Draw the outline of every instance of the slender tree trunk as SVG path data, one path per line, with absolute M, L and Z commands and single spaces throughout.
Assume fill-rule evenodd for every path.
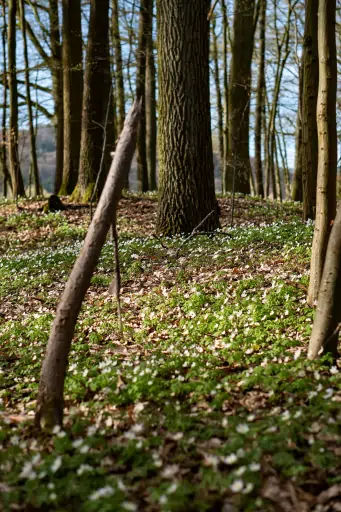
M 150 0 L 150 8 L 151 10 L 148 17 L 147 38 L 147 50 L 146 73 L 146 145 L 147 157 L 148 179 L 149 190 L 156 190 L 156 158 L 157 140 L 156 101 L 156 73 L 154 53 L 153 34 L 153 14 L 154 0 Z
M 335 22 L 336 0 L 320 0 L 318 15 L 318 46 L 319 68 L 319 83 L 317 109 L 318 148 L 318 173 L 317 182 L 316 215 L 311 261 L 310 278 L 307 301 L 310 306 L 314 305 L 318 297 L 328 240 L 332 222 L 335 216 L 336 208 L 336 179 L 337 157 L 336 108 L 337 69 L 335 31 Z
M 33 176 L 34 186 L 34 192 L 35 196 L 39 196 L 41 194 L 41 190 L 38 167 L 36 148 L 36 140 L 35 136 L 33 114 L 32 109 L 30 84 L 29 67 L 26 30 L 25 9 L 25 5 L 24 0 L 20 0 L 20 17 L 23 40 L 23 45 L 25 69 L 25 75 L 26 97 L 28 113 L 29 134 L 30 142 L 30 155 L 31 159 L 30 164 L 30 168 Z
M 98 178 L 98 187 L 97 193 L 99 197 L 104 185 L 109 165 L 110 153 L 113 149 L 114 145 L 113 117 L 111 99 L 111 77 L 109 47 L 109 0 L 103 0 L 99 2 L 91 0 L 90 7 L 90 18 L 87 53 L 85 69 L 82 117 L 81 153 L 78 184 L 72 197 L 85 201 L 89 201 L 93 194 L 96 181 Z M 109 113 L 107 126 L 106 121 L 107 113 Z M 106 147 L 102 146 L 106 140 Z
M 302 202 L 303 198 L 302 168 L 302 105 L 303 83 L 303 74 L 300 66 L 299 73 L 299 90 L 298 109 L 296 121 L 295 151 L 295 163 L 293 180 L 292 189 L 292 200 Z
M 282 202 L 283 198 L 282 191 L 280 167 L 279 165 L 278 154 L 277 143 L 276 138 L 277 132 L 275 133 L 274 146 L 274 157 L 275 167 L 276 187 L 276 196 L 279 201 Z
M 318 69 L 317 27 L 318 21 L 317 14 L 318 10 L 319 0 L 305 0 L 305 26 L 303 56 L 303 85 L 302 108 L 302 172 L 303 194 L 303 214 L 304 220 L 315 218 L 316 200 L 317 166 L 318 162 L 318 143 L 316 113 L 319 74 Z
M 116 211 L 123 187 L 125 176 L 128 172 L 134 152 L 136 139 L 136 133 L 139 111 L 139 105 L 135 103 L 127 117 L 124 130 L 118 143 L 111 169 L 107 182 L 86 237 L 83 248 L 73 268 L 60 301 L 52 327 L 41 372 L 35 420 L 37 426 L 44 428 L 51 428 L 55 425 L 61 425 L 63 420 L 64 397 L 63 399 L 64 384 L 70 348 L 77 319 L 85 294 L 89 286 L 92 274 L 96 266 L 109 229 L 116 216 Z
M 250 179 L 251 169 L 249 153 L 249 120 L 251 85 L 251 66 L 254 40 L 253 19 L 255 0 L 235 0 L 234 28 L 229 89 L 229 132 L 228 155 L 227 184 L 227 189 L 246 194 L 250 194 Z
M 16 67 L 16 26 L 17 4 L 17 0 L 10 0 L 8 10 L 8 75 L 10 99 L 9 141 L 9 158 L 13 197 L 16 198 L 19 196 L 25 196 L 25 192 L 23 180 L 20 168 L 18 150 L 18 101 Z
M 50 34 L 50 41 L 52 57 L 51 61 L 52 85 L 52 93 L 54 101 L 54 122 L 56 138 L 56 166 L 54 187 L 54 191 L 57 195 L 62 184 L 63 174 L 63 153 L 64 131 L 63 94 L 63 80 L 62 57 L 59 16 L 58 7 L 58 0 L 49 0 Z
M 207 17 L 210 7 L 210 0 L 158 0 L 157 5 L 158 26 L 159 88 L 159 163 L 160 167 L 159 200 L 159 207 L 156 231 L 168 235 L 191 232 L 208 214 L 212 213 L 199 228 L 203 230 L 213 230 L 219 226 L 218 211 L 214 188 L 213 158 L 210 121 L 209 80 L 209 24 Z
M 81 24 L 81 5 L 80 0 L 63 0 L 62 4 L 63 10 L 63 44 L 62 48 L 63 70 L 63 101 L 64 119 L 63 162 L 63 181 L 59 193 L 63 195 L 67 195 L 72 193 L 77 183 L 80 157 L 83 87 L 83 58 Z
M 222 14 L 223 45 L 223 81 L 224 87 L 223 91 L 224 99 L 224 123 L 223 121 L 224 129 L 224 153 L 223 166 L 222 187 L 223 193 L 226 193 L 228 189 L 227 187 L 228 177 L 228 118 L 229 120 L 228 111 L 228 23 L 226 3 L 225 0 L 221 0 Z
M 112 5 L 112 31 L 114 47 L 115 65 L 116 71 L 115 75 L 116 79 L 117 103 L 118 116 L 117 119 L 117 129 L 118 135 L 122 131 L 124 123 L 125 117 L 125 97 L 124 80 L 122 59 L 121 40 L 119 26 L 119 15 L 118 0 L 113 0 Z
M 216 103 L 218 118 L 218 131 L 219 153 L 219 164 L 221 177 L 223 177 L 224 148 L 224 142 L 223 119 L 223 112 L 222 97 L 220 83 L 219 63 L 218 48 L 218 38 L 216 32 L 216 19 L 217 18 L 213 17 L 212 22 L 212 49 L 213 71 L 213 75 L 215 84 L 216 94 Z
M 146 86 L 146 65 L 147 43 L 147 34 L 148 26 L 150 26 L 149 19 L 151 12 L 151 0 L 140 0 L 140 8 L 139 31 L 137 57 L 136 97 L 142 99 L 142 108 L 137 139 L 137 164 L 138 186 L 140 191 L 144 192 L 149 189 L 148 178 L 146 139 L 146 100 L 145 96 Z
M 265 34 L 266 12 L 266 0 L 260 0 L 261 4 L 260 3 L 259 38 L 259 63 L 258 78 L 256 99 L 255 138 L 255 182 L 256 194 L 259 196 L 264 197 L 263 175 L 262 166 L 262 118 L 264 98 L 265 74 Z
M 338 208 L 338 212 L 333 225 L 328 244 L 321 283 L 318 298 L 317 310 L 309 345 L 308 354 L 308 359 L 315 359 L 320 355 L 325 355 L 326 352 L 330 352 L 336 359 L 337 355 L 338 334 L 339 334 L 341 318 L 341 310 L 340 306 L 341 302 L 341 208 Z
M 6 1 L 2 0 L 3 25 L 2 36 L 2 47 L 3 69 L 3 105 L 2 112 L 1 135 L 0 148 L 1 146 L 1 169 L 4 177 L 3 182 L 3 193 L 4 197 L 7 197 L 8 191 L 8 187 L 12 189 L 11 178 L 7 163 L 7 128 L 6 124 L 7 108 L 7 66 L 6 43 L 7 24 L 6 21 Z

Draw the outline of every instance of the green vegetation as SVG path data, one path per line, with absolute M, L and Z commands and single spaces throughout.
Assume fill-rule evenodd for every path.
M 175 254 L 183 238 L 163 240 L 165 248 L 150 234 L 132 233 L 132 226 L 147 225 L 143 212 L 129 222 L 126 212 L 133 211 L 134 199 L 127 200 L 119 221 L 121 228 L 120 250 L 123 284 L 122 294 L 124 337 L 119 336 L 115 299 L 106 293 L 113 274 L 113 243 L 107 242 L 78 321 L 71 353 L 65 391 L 66 405 L 65 430 L 55 429 L 52 436 L 34 431 L 33 418 L 41 363 L 57 301 L 79 251 L 88 221 L 88 212 L 48 214 L 15 213 L 15 206 L 5 203 L 0 220 L 0 242 L 4 249 L 0 259 L 0 497 L 2 510 L 81 511 L 214 511 L 219 510 L 254 511 L 279 510 L 295 496 L 297 510 L 316 502 L 316 496 L 333 485 L 341 483 L 340 434 L 341 370 L 327 361 L 308 362 L 305 356 L 314 314 L 305 301 L 313 226 L 300 222 L 296 204 L 288 203 L 279 208 L 261 200 L 238 200 L 250 208 L 237 210 L 237 223 L 228 236 L 195 236 Z M 229 199 L 220 200 L 224 216 L 231 203 Z M 266 223 L 268 218 L 276 218 L 276 222 Z M 155 208 L 155 201 L 149 201 L 150 208 Z

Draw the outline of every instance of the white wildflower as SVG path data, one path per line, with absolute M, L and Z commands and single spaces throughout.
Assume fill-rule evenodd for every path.
M 114 490 L 112 486 L 108 485 L 106 487 L 100 488 L 92 493 L 89 497 L 89 498 L 91 501 L 95 501 L 99 499 L 112 496 L 114 494 Z
M 330 373 L 332 374 L 336 374 L 340 371 L 339 370 L 337 366 L 332 366 L 330 369 Z
M 260 465 L 259 463 L 252 463 L 248 466 L 249 468 L 249 470 L 253 472 L 257 472 L 259 471 L 261 466 Z
M 138 510 L 138 508 L 136 504 L 132 502 L 124 501 L 121 505 L 123 509 L 132 512 L 134 512 Z
M 62 465 L 62 458 L 61 456 L 57 456 L 50 468 L 53 473 L 57 472 L 59 470 Z
M 249 432 L 249 428 L 247 424 L 239 424 L 238 426 L 237 424 L 236 431 L 241 434 L 245 434 Z
M 243 487 L 244 487 L 244 483 L 242 479 L 237 479 L 231 484 L 230 489 L 233 491 L 231 492 L 237 493 L 241 491 L 242 491 Z
M 173 464 L 165 467 L 162 472 L 161 475 L 163 478 L 173 478 L 179 471 L 180 470 L 179 465 L 175 464 Z
M 243 494 L 247 494 L 251 492 L 254 488 L 254 484 L 250 482 L 246 485 L 246 486 L 242 491 Z
M 81 464 L 77 470 L 77 475 L 80 476 L 84 473 L 89 472 L 91 472 L 93 469 L 93 467 L 87 464 Z

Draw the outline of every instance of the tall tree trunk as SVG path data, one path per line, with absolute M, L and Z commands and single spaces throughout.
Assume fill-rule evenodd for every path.
M 320 289 L 318 295 L 318 299 L 317 310 L 309 345 L 308 354 L 308 359 L 315 359 L 320 355 L 324 355 L 329 351 L 336 359 L 337 355 L 338 334 L 339 336 L 341 317 L 341 310 L 340 306 L 341 302 L 341 208 L 339 208 L 333 225 L 328 243 Z
M 302 68 L 300 65 L 299 72 L 299 89 L 298 108 L 296 120 L 295 150 L 295 157 L 294 172 L 292 188 L 292 200 L 302 202 L 303 198 L 302 170 L 302 105 L 303 83 L 303 75 Z
M 3 175 L 3 196 L 7 198 L 8 188 L 12 189 L 11 178 L 7 163 L 7 128 L 6 124 L 7 108 L 7 66 L 6 43 L 7 24 L 6 21 L 6 0 L 2 0 L 3 25 L 2 36 L 2 48 L 3 70 L 3 105 L 2 112 L 1 135 L 0 145 L 1 151 L 1 168 Z
M 115 71 L 117 98 L 117 105 L 118 115 L 116 125 L 117 123 L 117 132 L 119 135 L 123 128 L 125 116 L 125 94 L 124 83 L 123 68 L 122 59 L 121 40 L 119 26 L 119 13 L 118 0 L 112 0 L 112 35 L 114 46 L 115 67 Z
M 266 0 L 260 0 L 261 4 L 260 3 L 259 38 L 259 60 L 258 77 L 256 101 L 255 136 L 255 182 L 256 194 L 259 196 L 264 197 L 263 173 L 262 168 L 262 118 L 264 98 L 265 76 L 265 34 L 266 12 Z
M 335 31 L 335 22 L 336 0 L 320 0 L 318 14 L 318 46 L 319 68 L 319 83 L 317 109 L 318 148 L 318 171 L 317 182 L 316 215 L 311 261 L 310 278 L 307 302 L 312 307 L 317 300 L 319 290 L 328 240 L 332 222 L 335 216 L 336 208 L 336 179 L 337 157 L 336 107 L 337 69 Z
M 145 96 L 146 84 L 146 65 L 147 43 L 147 30 L 150 25 L 149 21 L 151 0 L 140 0 L 140 8 L 139 31 L 137 57 L 136 97 L 142 99 L 142 109 L 139 123 L 139 127 L 137 139 L 137 164 L 138 186 L 140 191 L 144 192 L 149 189 L 148 178 L 146 139 L 146 100 Z
M 156 155 L 157 143 L 156 139 L 157 135 L 156 106 L 156 74 L 153 37 L 153 16 L 154 0 L 150 0 L 150 12 L 148 17 L 147 38 L 147 50 L 146 73 L 146 147 L 147 157 L 148 179 L 149 190 L 156 190 Z
M 19 196 L 25 196 L 25 192 L 23 180 L 20 168 L 18 150 L 18 100 L 16 68 L 16 26 L 17 4 L 17 0 L 10 0 L 8 10 L 8 75 L 10 99 L 9 143 L 9 160 L 13 195 L 16 199 Z
M 254 40 L 253 19 L 255 0 L 235 0 L 234 29 L 229 90 L 229 132 L 228 155 L 227 189 L 247 194 L 250 194 L 250 177 L 251 169 L 249 153 L 249 120 L 251 85 L 251 66 Z
M 63 174 L 63 153 L 64 131 L 63 96 L 63 81 L 62 54 L 59 19 L 58 4 L 58 0 L 49 0 L 50 34 L 50 41 L 52 57 L 51 61 L 52 85 L 52 93 L 54 101 L 54 122 L 56 138 L 56 161 L 55 174 L 54 191 L 57 195 L 62 184 Z
M 210 0 L 158 0 L 157 5 L 158 26 L 159 86 L 159 161 L 160 168 L 159 205 L 157 231 L 167 235 L 191 232 L 209 214 L 213 212 L 199 228 L 203 230 L 213 230 L 219 226 L 218 211 L 214 188 L 213 159 L 210 119 L 209 82 L 209 22 L 207 18 L 210 7 Z
M 139 111 L 139 105 L 135 103 L 127 117 L 123 132 L 118 144 L 115 155 L 107 182 L 86 237 L 83 248 L 73 268 L 60 301 L 52 327 L 41 372 L 35 419 L 37 426 L 48 429 L 57 424 L 61 426 L 63 419 L 64 397 L 64 383 L 71 343 L 78 315 L 86 292 L 89 286 L 92 275 L 97 263 L 110 226 L 116 217 L 117 208 L 123 187 L 125 176 L 129 171 L 135 147 L 137 126 Z
M 290 54 L 290 48 L 289 44 L 290 40 L 290 30 L 292 11 L 290 7 L 288 11 L 285 29 L 282 38 L 278 37 L 277 26 L 278 22 L 276 4 L 275 2 L 275 24 L 277 48 L 277 64 L 275 76 L 275 83 L 269 116 L 268 135 L 268 158 L 266 164 L 267 169 L 266 173 L 272 177 L 272 190 L 274 199 L 277 199 L 279 190 L 278 188 L 279 184 L 276 187 L 275 164 L 275 155 L 276 123 L 276 119 L 281 86 L 284 69 L 288 58 Z M 267 194 L 268 196 L 270 191 L 268 187 Z M 269 188 L 269 182 L 268 180 L 267 185 Z
M 213 17 L 212 22 L 212 51 L 213 67 L 213 71 L 216 93 L 216 103 L 218 118 L 218 131 L 219 153 L 219 164 L 221 177 L 223 178 L 224 149 L 224 143 L 223 120 L 223 114 L 222 97 L 220 83 L 219 63 L 218 48 L 218 38 L 216 32 L 216 19 L 217 18 Z M 223 184 L 222 187 L 223 190 Z
M 36 148 L 36 141 L 32 108 L 30 83 L 29 66 L 26 31 L 25 8 L 24 0 L 19 0 L 20 6 L 20 18 L 23 40 L 23 45 L 25 69 L 25 77 L 26 97 L 28 113 L 29 136 L 30 142 L 30 168 L 33 176 L 34 186 L 34 192 L 35 196 L 39 196 L 41 194 L 41 190 L 38 167 Z
M 318 69 L 318 53 L 317 30 L 318 20 L 317 16 L 319 0 L 305 0 L 305 26 L 303 56 L 303 85 L 302 108 L 302 171 L 303 193 L 303 214 L 304 220 L 315 218 L 318 153 L 318 143 L 316 113 L 319 74 Z
M 225 0 L 221 0 L 222 12 L 222 19 L 223 41 L 223 80 L 224 88 L 223 92 L 224 98 L 224 123 L 223 121 L 224 129 L 224 155 L 223 166 L 222 187 L 223 193 L 227 193 L 228 172 L 228 168 L 227 164 L 228 160 L 228 118 L 229 120 L 228 111 L 228 21 L 226 4 Z
M 79 166 L 80 154 L 83 88 L 83 58 L 81 24 L 81 5 L 80 0 L 63 0 L 62 4 L 63 12 L 63 26 L 62 30 L 63 36 L 62 54 L 63 66 L 63 99 L 64 121 L 63 160 L 63 181 L 59 193 L 63 195 L 67 195 L 72 193 L 77 183 Z
M 80 161 L 78 184 L 72 197 L 86 201 L 90 200 L 93 194 L 96 181 L 98 178 L 98 185 L 97 194 L 100 195 L 104 185 L 110 161 L 110 153 L 113 149 L 114 141 L 113 121 L 111 97 L 111 77 L 109 47 L 109 0 L 90 0 L 90 18 L 86 62 L 85 69 L 82 114 L 82 127 Z

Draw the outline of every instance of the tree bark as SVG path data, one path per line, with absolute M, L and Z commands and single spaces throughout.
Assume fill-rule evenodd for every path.
M 7 198 L 8 188 L 12 189 L 11 178 L 7 162 L 7 128 L 6 124 L 7 108 L 7 66 L 6 43 L 7 24 L 6 21 L 6 4 L 5 0 L 2 0 L 3 25 L 2 36 L 2 47 L 3 69 L 3 99 L 2 112 L 1 135 L 1 140 L 0 144 L 1 150 L 1 168 L 3 175 L 3 196 Z
M 228 173 L 228 165 L 227 167 L 228 159 L 228 118 L 229 120 L 228 111 L 228 21 L 226 4 L 225 0 L 221 0 L 222 12 L 223 45 L 223 65 L 224 101 L 224 152 L 222 184 L 222 188 L 224 195 L 227 191 Z
M 33 177 L 34 185 L 34 190 L 35 196 L 39 196 L 42 192 L 41 190 L 37 158 L 36 145 L 36 141 L 33 116 L 30 89 L 29 63 L 28 56 L 25 13 L 25 5 L 24 0 L 19 0 L 20 8 L 20 18 L 23 40 L 23 46 L 25 69 L 25 80 L 26 96 L 28 115 L 29 134 L 30 144 L 30 166 Z
M 103 0 L 99 2 L 91 0 L 90 5 L 90 16 L 87 53 L 85 69 L 82 114 L 81 154 L 78 183 L 73 195 L 74 198 L 89 202 L 93 194 L 97 177 L 98 185 L 97 195 L 99 196 L 103 188 L 108 170 L 110 154 L 114 146 L 114 137 L 112 107 L 110 98 L 111 94 L 111 77 L 109 47 L 109 0 Z M 100 170 L 103 152 L 104 152 L 103 167 L 99 177 L 97 176 Z M 106 124 L 107 111 L 109 113 L 107 125 Z M 106 139 L 106 147 L 102 147 Z
M 266 12 L 266 0 L 260 0 L 261 4 L 260 3 L 259 38 L 259 59 L 258 78 L 256 98 L 255 127 L 255 182 L 256 194 L 259 196 L 264 197 L 263 173 L 262 166 L 262 119 L 264 99 L 265 75 L 265 34 Z
M 63 154 L 64 132 L 63 94 L 63 80 L 62 57 L 58 4 L 58 0 L 49 0 L 50 34 L 50 41 L 52 57 L 49 61 L 51 67 L 52 81 L 52 87 L 54 103 L 54 122 L 56 138 L 56 160 L 54 188 L 55 195 L 58 193 L 62 183 L 63 175 Z
M 318 53 L 317 30 L 318 20 L 317 16 L 319 0 L 305 0 L 305 27 L 303 53 L 303 85 L 302 108 L 302 173 L 303 195 L 303 216 L 304 220 L 315 218 L 316 200 L 317 166 L 318 162 L 318 143 L 316 113 L 319 75 L 318 68 Z
M 85 239 L 83 247 L 66 284 L 64 292 L 60 301 L 52 327 L 41 372 L 35 420 L 38 427 L 47 428 L 62 424 L 64 403 L 63 393 L 64 389 L 64 383 L 71 343 L 78 315 L 86 292 L 89 286 L 92 275 L 97 263 L 109 229 L 116 214 L 117 208 L 123 187 L 125 177 L 129 170 L 135 147 L 140 104 L 135 102 L 125 122 L 124 129 L 119 140 L 109 175 L 94 216 Z
M 9 141 L 9 161 L 12 187 L 12 191 L 14 198 L 21 196 L 25 196 L 24 184 L 20 168 L 18 150 L 18 100 L 16 68 L 16 26 L 17 4 L 17 0 L 10 0 L 8 10 L 8 76 L 10 99 Z
M 145 95 L 146 89 L 146 65 L 147 43 L 147 31 L 150 24 L 149 19 L 151 15 L 151 4 L 150 0 L 140 0 L 140 8 L 139 31 L 138 41 L 137 60 L 136 95 L 137 98 L 141 98 L 142 102 L 142 106 L 137 139 L 137 166 L 138 186 L 140 191 L 145 192 L 149 189 L 148 178 L 147 158 L 146 139 L 146 99 Z
M 298 109 L 297 113 L 295 143 L 295 163 L 293 180 L 292 187 L 292 200 L 302 202 L 303 198 L 302 170 L 302 105 L 303 83 L 303 75 L 301 66 L 300 65 L 299 74 L 299 90 Z
M 319 68 L 319 82 L 317 110 L 318 148 L 318 168 L 315 227 L 313 241 L 310 274 L 310 278 L 307 301 L 310 306 L 314 305 L 318 297 L 327 245 L 332 222 L 335 216 L 336 208 L 336 179 L 337 157 L 336 108 L 337 68 L 335 33 L 335 22 L 336 0 L 320 0 L 318 15 L 318 46 Z
M 124 80 L 122 59 L 121 40 L 119 26 L 119 15 L 118 0 L 113 0 L 112 7 L 112 32 L 114 47 L 114 52 L 116 73 L 115 74 L 116 80 L 117 102 L 118 111 L 117 126 L 117 134 L 121 133 L 124 124 L 125 116 L 125 97 Z
M 209 22 L 207 18 L 210 7 L 210 0 L 159 0 L 157 4 L 159 75 L 159 206 L 157 224 L 157 232 L 168 235 L 191 232 L 212 210 L 213 212 L 201 227 L 202 230 L 213 230 L 220 226 L 214 188 L 213 159 L 210 119 L 209 82 Z
M 156 181 L 156 165 L 157 135 L 156 101 L 156 73 L 154 52 L 153 31 L 153 14 L 154 0 L 150 0 L 150 7 L 151 11 L 148 17 L 147 38 L 147 49 L 146 72 L 146 148 L 147 158 L 148 182 L 149 190 L 156 190 L 157 186 Z
M 235 0 L 234 31 L 230 72 L 229 95 L 229 131 L 228 154 L 227 185 L 227 189 L 246 194 L 250 194 L 250 179 L 251 169 L 249 153 L 249 121 L 250 105 L 251 83 L 251 66 L 254 40 L 253 19 L 255 0 Z
M 219 63 L 218 50 L 218 38 L 216 32 L 216 20 L 215 15 L 212 19 L 212 51 L 213 67 L 213 71 L 216 93 L 216 105 L 218 117 L 218 131 L 219 153 L 220 159 L 219 159 L 221 179 L 223 183 L 223 174 L 224 152 L 224 142 L 223 119 L 223 112 L 222 97 L 220 83 Z
M 63 68 L 63 96 L 64 124 L 63 179 L 60 191 L 58 192 L 62 195 L 68 195 L 72 193 L 77 183 L 79 166 L 80 154 L 82 111 L 83 87 L 83 58 L 81 24 L 81 5 L 80 0 L 63 0 L 62 4 L 63 12 L 63 26 L 62 30 L 63 38 L 62 52 Z
M 338 325 L 341 321 L 341 222 L 341 208 L 339 208 L 331 232 L 328 244 L 321 283 L 318 298 L 317 310 L 309 345 L 308 354 L 308 359 L 315 359 L 320 355 L 325 355 L 328 351 L 336 358 L 337 354 L 338 334 L 339 329 Z

